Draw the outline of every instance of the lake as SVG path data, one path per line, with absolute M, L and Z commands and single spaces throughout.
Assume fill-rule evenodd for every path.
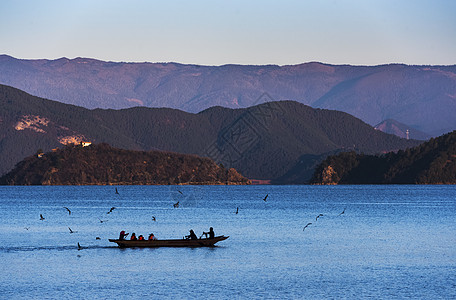
M 456 186 L 377 185 L 367 186 L 301 186 L 117 186 L 118 194 L 113 186 L 72 186 L 0 187 L 0 258 L 2 262 L 0 288 L 3 299 L 138 299 L 142 298 L 165 299 L 233 299 L 367 299 L 456 299 Z M 231 236 L 213 248 L 170 248 L 120 249 L 107 238 L 117 238 L 121 230 L 146 236 L 152 231 L 158 239 L 181 238 L 192 228 L 198 236 L 212 226 L 217 234 Z M 172 206 L 179 201 L 179 208 Z

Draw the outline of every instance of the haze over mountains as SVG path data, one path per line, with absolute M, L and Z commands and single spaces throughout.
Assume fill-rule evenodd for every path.
M 348 150 L 354 150 L 366 153 L 380 153 L 406 148 L 419 144 L 418 141 L 404 139 L 378 131 L 360 120 L 346 113 L 336 111 L 316 109 L 293 101 L 267 102 L 256 106 L 240 109 L 213 107 L 196 114 L 168 108 L 152 108 L 140 107 L 118 110 L 88 109 L 36 97 L 11 87 L 0 85 L 0 154 L 2 158 L 0 166 L 0 174 L 9 171 L 17 162 L 41 149 L 45 152 L 65 144 L 82 142 L 107 143 L 117 148 L 136 150 L 159 150 L 198 155 L 210 158 L 228 168 L 232 167 L 248 178 L 270 180 L 276 183 L 305 183 L 312 175 L 316 164 L 330 154 Z
M 19 60 L 6 55 L 0 55 L 0 83 L 16 87 L 34 95 L 89 108 L 109 108 L 118 109 L 138 106 L 175 108 L 189 112 L 198 112 L 216 105 L 231 108 L 245 108 L 262 102 L 261 96 L 266 94 L 272 100 L 294 100 L 313 107 L 344 111 L 373 126 L 386 120 L 391 119 L 431 136 L 437 136 L 456 129 L 456 66 L 424 66 L 392 65 L 370 66 L 330 65 L 319 63 L 310 63 L 288 66 L 278 66 L 274 65 L 258 66 L 234 65 L 212 66 L 185 65 L 174 63 L 115 63 L 83 58 L 48 60 Z
M 402 138 L 408 138 L 420 140 L 427 140 L 431 138 L 431 136 L 425 133 L 392 119 L 387 119 L 373 127 L 376 129 L 386 133 L 393 134 Z

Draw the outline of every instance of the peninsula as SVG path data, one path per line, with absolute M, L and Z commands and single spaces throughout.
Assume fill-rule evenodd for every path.
M 344 152 L 337 155 L 329 156 L 316 168 L 314 175 L 311 181 L 314 184 L 456 184 L 456 131 L 434 138 L 418 146 L 381 155 L 374 155 L 358 154 L 353 151 L 349 152 Z
M 250 184 L 249 180 L 241 175 L 233 168 L 227 169 L 222 165 L 216 164 L 213 160 L 193 155 L 159 151 L 138 151 L 115 148 L 105 143 L 87 146 L 79 145 L 68 145 L 61 149 L 56 149 L 47 153 L 38 152 L 18 163 L 12 171 L 0 178 L 0 184 L 5 185 L 161 185 L 184 184 Z

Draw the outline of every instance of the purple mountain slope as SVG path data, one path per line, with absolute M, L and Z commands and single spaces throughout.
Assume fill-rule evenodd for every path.
M 405 124 L 403 124 L 392 119 L 388 119 L 376 125 L 375 128 L 376 129 L 386 133 L 393 134 L 400 137 L 405 138 L 420 140 L 427 140 L 432 137 L 428 135 Z
M 198 112 L 217 105 L 232 108 L 244 108 L 256 104 L 261 96 L 266 96 L 272 100 L 294 100 L 313 107 L 340 110 L 356 116 L 372 126 L 388 119 L 393 119 L 410 126 L 415 129 L 434 136 L 456 129 L 456 66 L 424 66 L 392 65 L 370 66 L 331 65 L 319 63 L 310 63 L 287 66 L 266 65 L 262 66 L 233 65 L 213 66 L 184 65 L 175 63 L 125 63 L 107 62 L 85 58 L 48 60 L 21 60 L 5 55 L 0 55 L 0 83 L 16 87 L 31 94 L 89 108 L 112 108 L 117 109 L 137 106 L 177 108 L 189 112 Z

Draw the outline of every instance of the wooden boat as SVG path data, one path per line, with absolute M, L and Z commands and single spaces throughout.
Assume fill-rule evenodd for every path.
M 211 239 L 209 238 L 204 238 L 195 240 L 187 239 L 178 239 L 156 240 L 145 240 L 141 241 L 135 240 L 129 240 L 109 239 L 110 242 L 116 243 L 121 248 L 144 247 L 214 247 L 217 242 L 222 241 L 230 237 L 229 236 L 225 236 L 221 235 L 223 236 L 218 236 Z

